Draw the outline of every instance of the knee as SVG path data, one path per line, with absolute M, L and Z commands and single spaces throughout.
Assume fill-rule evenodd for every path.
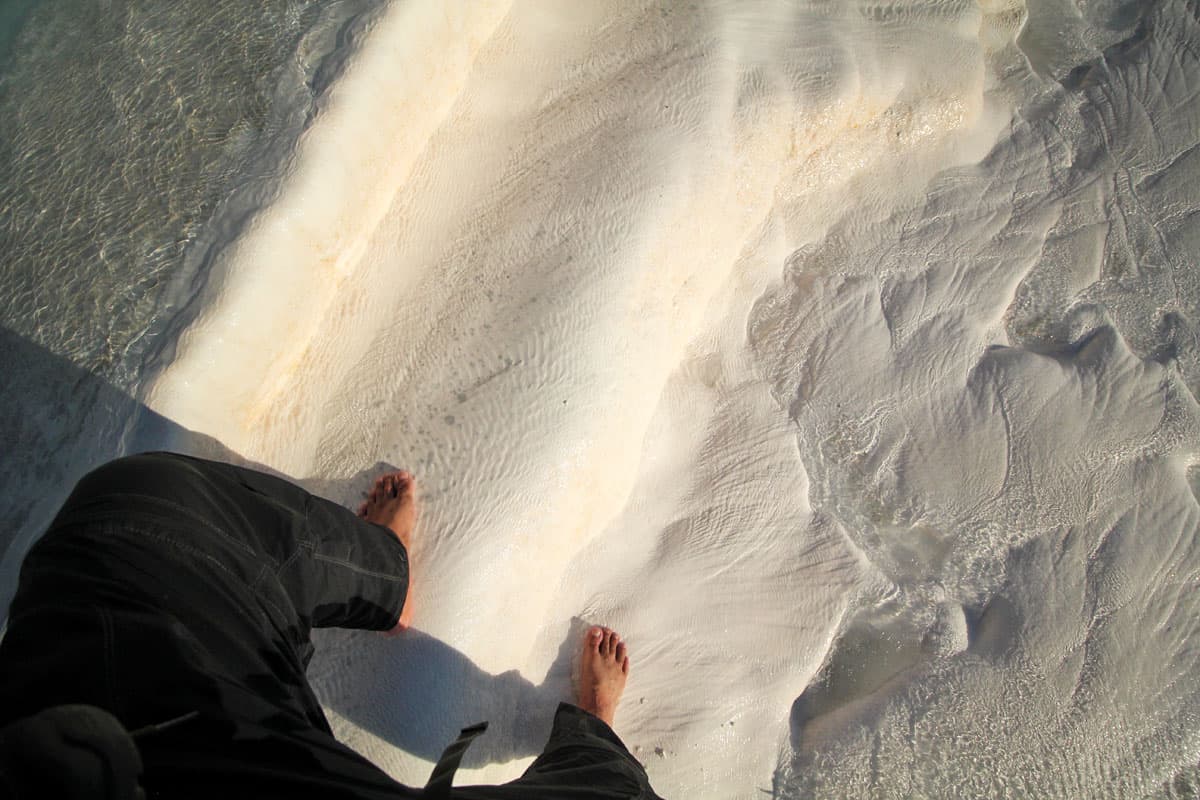
M 171 484 L 188 478 L 191 471 L 187 458 L 178 454 L 166 452 L 151 452 L 120 457 L 94 468 L 80 479 L 73 490 L 68 503 L 88 497 L 106 494 L 149 493 L 156 487 L 168 488 Z

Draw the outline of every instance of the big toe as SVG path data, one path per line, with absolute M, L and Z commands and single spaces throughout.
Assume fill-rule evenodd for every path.
M 585 642 L 587 647 L 593 651 L 598 653 L 604 637 L 604 629 L 598 626 L 595 626 L 589 629 Z

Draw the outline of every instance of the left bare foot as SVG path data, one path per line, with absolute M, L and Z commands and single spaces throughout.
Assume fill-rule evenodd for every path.
M 358 516 L 370 522 L 389 528 L 404 545 L 409 554 L 409 589 L 398 622 L 388 633 L 397 633 L 410 627 L 413 615 L 411 602 L 413 577 L 412 572 L 411 543 L 417 519 L 418 505 L 415 477 L 407 471 L 400 471 L 379 476 L 368 497 L 358 509 Z

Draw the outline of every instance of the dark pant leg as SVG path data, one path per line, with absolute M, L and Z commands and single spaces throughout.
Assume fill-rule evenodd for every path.
M 0 655 L 0 724 L 54 705 L 82 702 L 112 711 L 129 730 L 169 723 L 138 738 L 151 796 L 213 798 L 234 789 L 234 797 L 419 797 L 334 740 L 303 674 L 310 626 L 388 628 L 398 619 L 407 586 L 407 560 L 394 535 L 279 479 L 236 467 L 166 454 L 152 454 L 115 461 L 84 477 L 49 532 L 27 557 Z M 454 798 L 655 798 L 642 769 L 606 724 L 566 703 L 559 708 L 547 748 L 521 778 L 503 786 L 453 789 Z
M 44 540 L 30 554 L 25 567 L 33 575 L 53 548 L 63 561 L 61 539 L 77 526 L 108 522 L 133 534 L 147 527 L 120 555 L 130 594 L 157 586 L 157 606 L 181 621 L 234 676 L 253 667 L 277 678 L 277 685 L 270 686 L 272 697 L 288 701 L 321 727 L 327 724 L 304 674 L 311 653 L 310 627 L 334 626 L 384 630 L 395 624 L 406 595 L 408 578 L 407 552 L 394 534 L 284 480 L 245 468 L 168 453 L 150 453 L 112 461 L 84 477 L 69 497 Z M 210 574 L 202 574 L 194 567 L 200 561 Z M 88 555 L 82 554 L 76 563 L 83 567 Z
M 83 702 L 110 710 L 131 730 L 192 715 L 174 727 L 139 740 L 147 768 L 147 786 L 182 796 L 209 796 L 223 785 L 257 786 L 257 796 L 271 796 L 270 785 L 321 786 L 328 796 L 409 796 L 404 788 L 334 740 L 304 674 L 310 626 L 325 625 L 386 629 L 396 622 L 407 590 L 407 561 L 403 546 L 392 533 L 283 481 L 250 470 L 167 454 L 151 454 L 118 460 L 84 477 L 45 536 L 31 551 L 24 564 L 0 656 L 0 714 L 6 722 L 52 705 Z
M 554 724 L 545 749 L 519 779 L 499 786 L 468 786 L 452 788 L 450 796 L 456 800 L 616 800 L 660 800 L 651 787 L 644 769 L 609 726 L 597 717 L 573 705 L 561 702 L 556 713 Z
M 390 628 L 396 622 L 407 591 L 408 565 L 406 549 L 389 529 L 362 520 L 343 507 L 311 494 L 289 481 L 247 468 L 170 453 L 149 453 L 113 461 L 82 478 L 50 529 L 64 526 L 74 520 L 149 518 L 164 524 L 182 523 L 208 536 L 197 536 L 196 547 L 211 547 L 223 557 L 234 561 L 251 559 L 258 570 L 251 583 L 256 586 L 274 582 L 285 594 L 303 627 L 341 627 L 379 630 Z

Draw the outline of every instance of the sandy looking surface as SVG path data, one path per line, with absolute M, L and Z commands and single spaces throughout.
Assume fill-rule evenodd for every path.
M 665 797 L 839 796 L 1141 796 L 1197 765 L 1196 560 L 1197 335 L 1196 212 L 1196 6 L 1172 1 L 1141 11 L 1049 2 L 837 3 L 487 4 L 470 5 L 398 3 L 380 14 L 324 96 L 276 196 L 221 254 L 206 307 L 148 398 L 154 411 L 292 476 L 342 480 L 379 461 L 414 471 L 425 489 L 415 633 L 392 642 L 334 634 L 311 669 L 341 736 L 403 781 L 422 784 L 441 746 L 462 724 L 491 719 L 460 783 L 512 778 L 539 748 L 567 679 L 579 626 L 597 622 L 621 630 L 635 662 L 616 727 Z

